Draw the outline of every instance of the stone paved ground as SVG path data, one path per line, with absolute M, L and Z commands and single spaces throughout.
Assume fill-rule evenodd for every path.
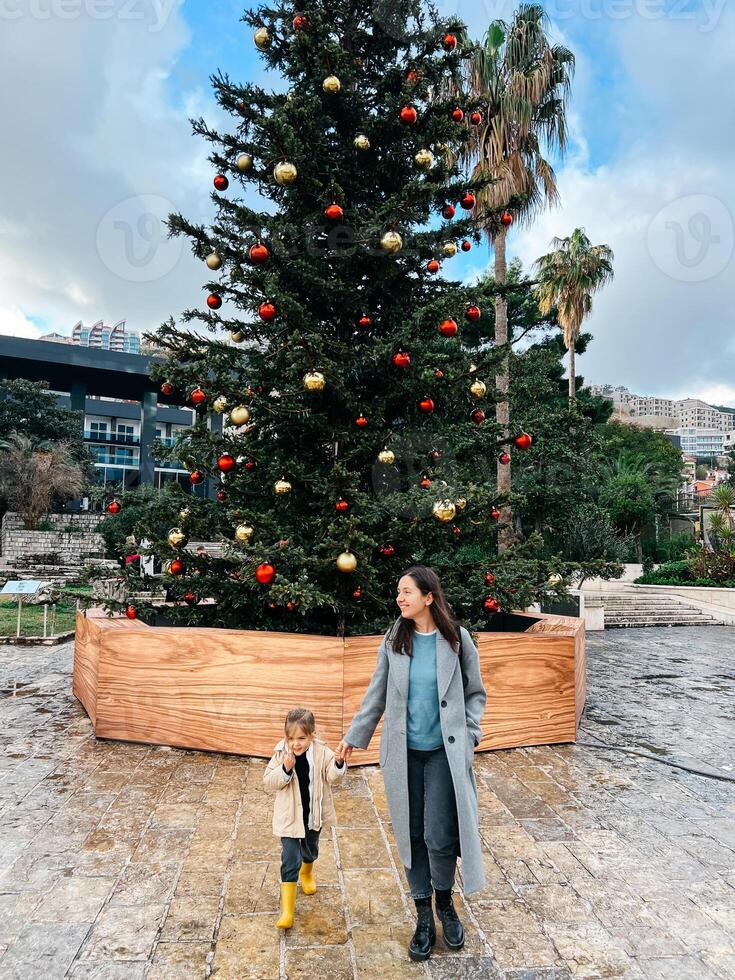
M 721 626 L 689 629 L 615 631 L 588 638 L 590 695 L 578 745 L 503 751 L 477 757 L 482 836 L 486 847 L 487 888 L 460 905 L 469 937 L 462 955 L 449 955 L 439 943 L 429 964 L 411 965 L 404 954 L 412 924 L 403 876 L 392 841 L 379 770 L 352 770 L 336 798 L 339 827 L 323 844 L 316 896 L 297 898 L 297 924 L 284 939 L 274 927 L 278 896 L 278 842 L 269 834 L 270 802 L 261 789 L 263 761 L 94 740 L 87 716 L 70 694 L 71 645 L 53 650 L 4 648 L 0 662 L 0 977 L 124 980 L 212 977 L 262 980 L 426 977 L 438 980 L 560 980 L 571 977 L 722 978 L 735 979 L 735 784 L 709 779 L 636 755 L 586 745 L 623 745 L 691 767 L 717 767 L 735 775 L 734 631 Z

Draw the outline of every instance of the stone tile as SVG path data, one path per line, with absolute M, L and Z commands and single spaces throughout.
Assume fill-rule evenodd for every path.
M 55 924 L 53 928 L 43 923 L 29 923 L 23 928 L 15 942 L 9 945 L 0 962 L 0 975 L 9 978 L 20 978 L 63 977 L 73 962 L 89 928 L 87 924 Z
M 354 945 L 357 977 L 361 980 L 374 980 L 378 977 L 382 980 L 405 980 L 407 976 L 420 975 L 408 957 L 407 948 L 415 927 L 413 923 L 401 925 L 397 924 L 357 926 L 350 931 Z
M 225 875 L 218 873 L 208 873 L 204 871 L 195 873 L 181 874 L 178 879 L 175 892 L 176 896 L 220 896 L 224 885 Z
M 176 897 L 170 904 L 161 935 L 161 940 L 174 942 L 193 941 L 211 941 L 219 911 L 220 896 Z
M 267 915 L 225 916 L 220 926 L 211 975 L 219 980 L 280 980 L 280 930 L 276 929 L 274 916 Z
M 319 945 L 339 945 L 347 942 L 348 937 L 340 890 L 333 886 L 322 886 L 314 895 L 306 896 L 299 892 L 296 901 L 296 912 L 293 927 L 285 932 L 287 947 Z
M 343 876 L 351 925 L 361 925 L 378 924 L 382 922 L 405 922 L 407 915 L 403 902 L 401 890 L 393 872 L 377 870 L 367 875 L 362 871 L 353 871 L 345 870 Z
M 345 945 L 340 946 L 322 946 L 318 948 L 287 948 L 286 953 L 286 976 L 295 980 L 353 980 L 352 965 L 349 948 Z
M 467 956 L 453 955 L 439 958 L 434 953 L 427 963 L 428 973 L 435 980 L 505 980 L 508 974 L 500 972 L 492 957 L 488 956 Z
M 157 829 L 150 829 L 143 834 L 132 855 L 131 861 L 137 863 L 146 863 L 172 861 L 176 857 L 184 857 L 189 849 L 192 832 L 186 829 L 170 830 Z
M 145 980 L 192 980 L 206 977 L 208 958 L 210 951 L 210 943 L 184 942 L 171 942 L 161 941 L 156 946 L 151 967 Z
M 150 823 L 150 828 L 183 829 L 192 829 L 197 825 L 199 811 L 189 803 L 159 803 L 153 811 Z
M 280 907 L 280 862 L 258 862 L 235 865 L 228 879 L 224 908 L 225 914 L 241 915 L 256 912 L 276 912 Z
M 389 851 L 378 828 L 364 830 L 357 834 L 349 830 L 338 830 L 338 843 L 341 865 L 346 869 L 369 868 L 379 868 L 390 869 Z
M 88 877 L 73 876 L 58 879 L 41 903 L 37 906 L 32 915 L 33 921 L 51 923 L 90 923 L 95 920 L 112 889 L 116 879 L 109 877 Z
M 79 963 L 74 966 L 69 976 L 74 980 L 144 980 L 148 967 L 146 962 L 126 962 L 104 961 L 97 963 Z
M 167 909 L 162 905 L 147 905 L 143 907 L 131 906 L 124 908 L 107 906 L 93 925 L 80 956 L 80 961 L 95 960 L 121 960 L 125 961 L 148 960 L 160 925 Z
M 165 864 L 160 862 L 148 863 L 136 863 L 129 863 L 119 878 L 110 900 L 111 906 L 131 906 L 163 903 L 168 901 L 174 889 L 179 867 L 175 864 Z
M 654 958 L 646 957 L 640 957 L 637 961 L 645 977 L 651 980 L 716 980 L 717 975 L 708 968 L 703 961 L 696 957 L 687 955 L 683 956 Z

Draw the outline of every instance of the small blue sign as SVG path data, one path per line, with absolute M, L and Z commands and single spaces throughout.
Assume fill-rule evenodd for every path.
M 7 581 L 0 591 L 0 595 L 22 595 L 35 594 L 41 586 L 47 584 L 41 580 L 20 580 L 16 581 Z

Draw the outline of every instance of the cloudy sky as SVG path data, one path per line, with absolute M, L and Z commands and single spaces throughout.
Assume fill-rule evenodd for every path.
M 204 222 L 210 214 L 211 169 L 203 142 L 192 136 L 188 118 L 201 115 L 224 130 L 229 126 L 212 99 L 207 76 L 219 67 L 238 79 L 284 87 L 264 73 L 247 28 L 240 21 L 242 0 L 0 0 L 0 100 L 4 129 L 0 169 L 0 333 L 32 337 L 52 330 L 67 334 L 75 323 L 125 319 L 134 329 L 152 330 L 163 320 L 201 302 L 202 271 L 182 240 L 162 239 L 159 219 L 174 209 Z M 513 228 L 508 249 L 528 266 L 548 248 L 551 239 L 583 226 L 593 242 L 609 244 L 615 251 L 615 282 L 598 299 L 588 326 L 596 338 L 578 367 L 589 382 L 623 384 L 640 393 L 680 397 L 692 395 L 735 406 L 735 286 L 733 248 L 735 191 L 731 177 L 734 148 L 735 4 L 714 0 L 550 0 L 546 5 L 556 36 L 576 53 L 569 152 L 556 166 L 563 205 L 526 228 Z M 504 0 L 446 0 L 438 5 L 443 14 L 459 13 L 477 38 L 494 18 L 509 16 L 515 4 Z M 485 248 L 453 260 L 460 276 L 475 277 L 492 258 Z

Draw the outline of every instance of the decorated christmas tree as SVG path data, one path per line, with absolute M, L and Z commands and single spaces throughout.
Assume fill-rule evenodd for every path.
M 452 257 L 480 245 L 474 222 L 477 190 L 457 164 L 463 142 L 492 108 L 448 95 L 461 85 L 465 28 L 455 19 L 443 20 L 419 0 L 374 5 L 355 0 L 315 0 L 305 12 L 287 3 L 245 14 L 246 36 L 289 90 L 276 93 L 217 74 L 212 79 L 218 102 L 233 117 L 230 130 L 220 134 L 198 119 L 193 130 L 211 143 L 213 217 L 210 226 L 194 225 L 178 214 L 170 217 L 170 232 L 187 236 L 202 265 L 203 306 L 161 326 L 156 341 L 169 355 L 154 371 L 165 401 L 194 405 L 197 423 L 160 455 L 185 463 L 192 484 L 212 487 L 205 495 L 163 494 L 134 528 L 143 552 L 163 561 L 163 579 L 178 622 L 332 634 L 382 632 L 392 614 L 396 580 L 411 563 L 431 564 L 440 575 L 456 613 L 470 626 L 486 626 L 499 608 L 522 608 L 544 593 L 556 594 L 568 569 L 537 559 L 538 540 L 525 541 L 497 557 L 500 503 L 495 484 L 497 459 L 519 453 L 530 466 L 542 448 L 515 418 L 507 434 L 494 421 L 496 350 L 488 313 L 495 285 L 467 286 L 452 278 Z M 224 541 L 218 554 L 198 555 L 187 545 L 193 540 Z M 490 219 L 509 224 L 513 200 Z M 150 618 L 150 609 L 139 601 L 128 615 Z

